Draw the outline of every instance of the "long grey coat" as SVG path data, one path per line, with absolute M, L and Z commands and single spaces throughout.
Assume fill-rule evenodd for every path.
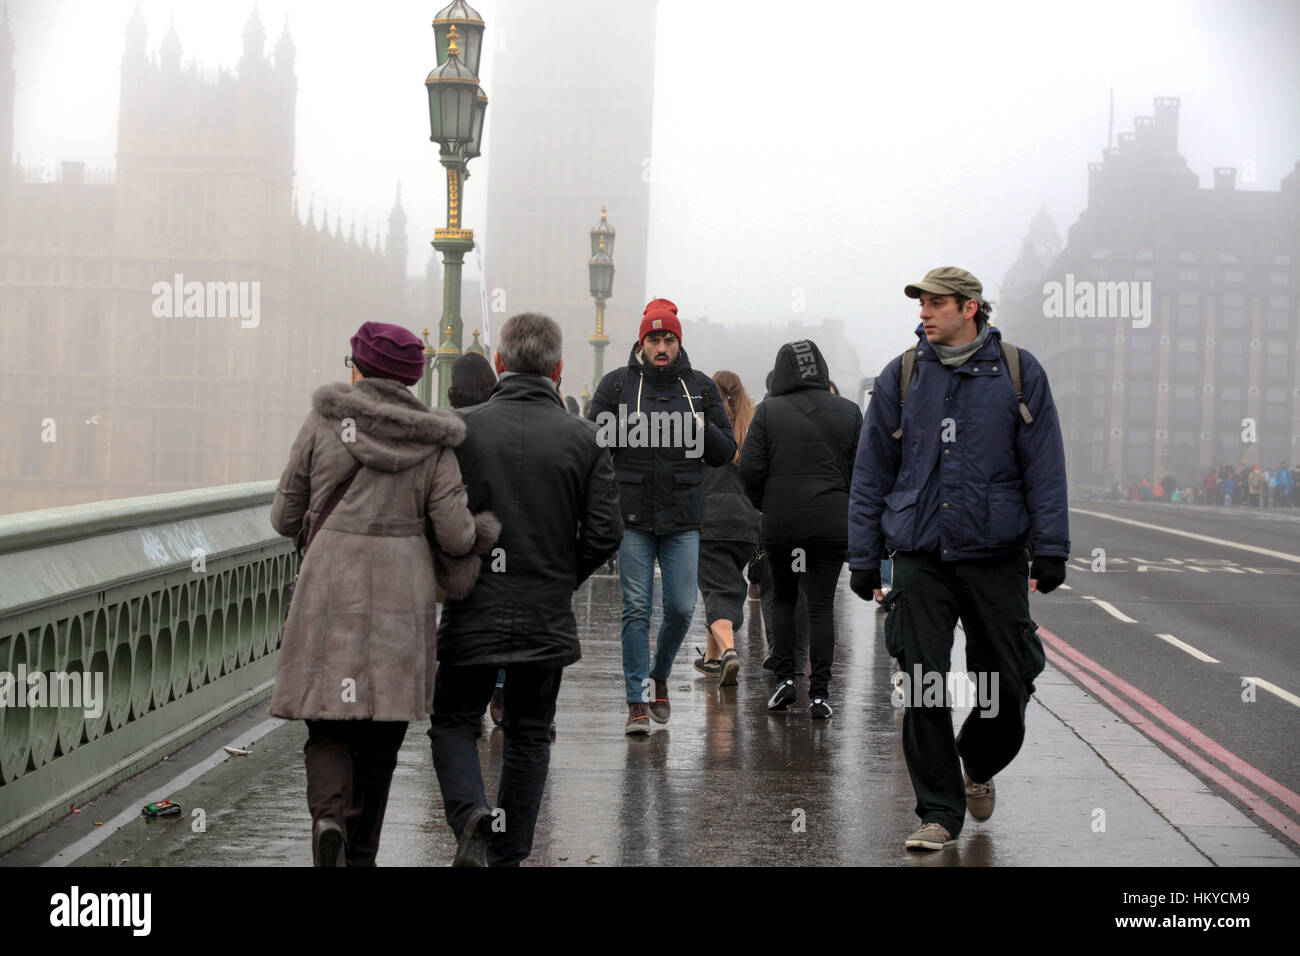
M 436 582 L 431 552 L 424 534 L 424 517 L 430 516 L 439 545 L 448 556 L 465 555 L 482 547 L 453 450 L 467 434 L 464 422 L 452 412 L 428 408 L 398 382 L 366 378 L 353 387 L 342 384 L 325 385 L 313 394 L 312 408 L 293 445 L 272 506 L 271 523 L 279 533 L 293 538 L 311 526 L 333 490 L 359 460 L 364 466 L 313 541 L 301 567 L 283 637 L 270 713 L 289 719 L 365 719 L 408 722 L 426 717 L 432 709 L 436 647 Z

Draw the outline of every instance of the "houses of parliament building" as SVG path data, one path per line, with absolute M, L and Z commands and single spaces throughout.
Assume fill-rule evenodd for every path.
M 147 28 L 138 8 L 128 24 L 122 61 L 116 168 L 110 176 L 72 161 L 40 171 L 14 164 L 15 42 L 7 23 L 0 25 L 0 434 L 4 435 L 0 514 L 277 477 L 316 386 L 343 377 L 347 342 L 362 317 L 418 327 L 420 319 L 409 305 L 405 219 L 398 194 L 384 237 L 363 236 L 299 211 L 294 195 L 295 51 L 286 27 L 270 51 L 264 26 L 255 10 L 244 28 L 242 55 L 234 72 L 182 66 L 180 41 L 172 27 L 151 56 L 146 50 Z M 256 304 L 255 321 L 232 313 L 239 302 Z

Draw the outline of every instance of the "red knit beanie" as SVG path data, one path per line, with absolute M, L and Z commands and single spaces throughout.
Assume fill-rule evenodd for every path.
M 677 306 L 668 299 L 654 299 L 646 306 L 640 326 L 638 343 L 644 340 L 645 336 L 654 331 L 663 331 L 672 333 L 680 342 L 682 338 L 682 331 L 680 322 L 677 315 Z

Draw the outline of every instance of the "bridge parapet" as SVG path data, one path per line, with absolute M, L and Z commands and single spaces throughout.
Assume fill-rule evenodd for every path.
M 0 852 L 15 845 L 119 781 L 162 758 L 270 693 L 289 585 L 297 570 L 297 556 L 288 540 L 276 534 L 268 522 L 275 481 L 263 481 L 0 516 Z

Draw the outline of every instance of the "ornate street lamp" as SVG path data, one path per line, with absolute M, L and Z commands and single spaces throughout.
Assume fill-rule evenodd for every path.
M 594 350 L 594 381 L 599 382 L 603 375 L 603 351 L 610 341 L 604 330 L 604 306 L 611 294 L 615 267 L 611 256 L 616 232 L 606 219 L 606 208 L 602 205 L 602 214 L 600 222 L 590 230 L 592 255 L 588 263 L 591 293 L 596 303 L 596 332 L 588 338 Z
M 478 76 L 482 47 L 482 41 L 485 25 L 479 13 L 462 0 L 456 0 L 435 14 L 432 24 L 435 35 L 437 63 L 440 67 L 449 56 L 450 34 L 453 28 L 457 31 L 459 54 L 462 61 L 474 75 Z
M 439 64 L 426 78 L 431 134 L 430 140 L 440 145 L 440 164 L 445 168 L 447 179 L 447 227 L 436 229 L 432 246 L 442 254 L 444 266 L 442 327 L 448 328 L 447 337 L 437 350 L 439 407 L 449 407 L 450 366 L 462 350 L 463 326 L 460 310 L 461 277 L 464 255 L 474 248 L 473 230 L 462 228 L 462 185 L 467 176 L 466 163 L 480 154 L 487 99 L 478 82 L 477 69 L 482 46 L 483 21 L 476 12 L 461 0 L 457 0 L 436 15 L 434 26 Z M 464 57 L 460 43 L 466 42 Z

